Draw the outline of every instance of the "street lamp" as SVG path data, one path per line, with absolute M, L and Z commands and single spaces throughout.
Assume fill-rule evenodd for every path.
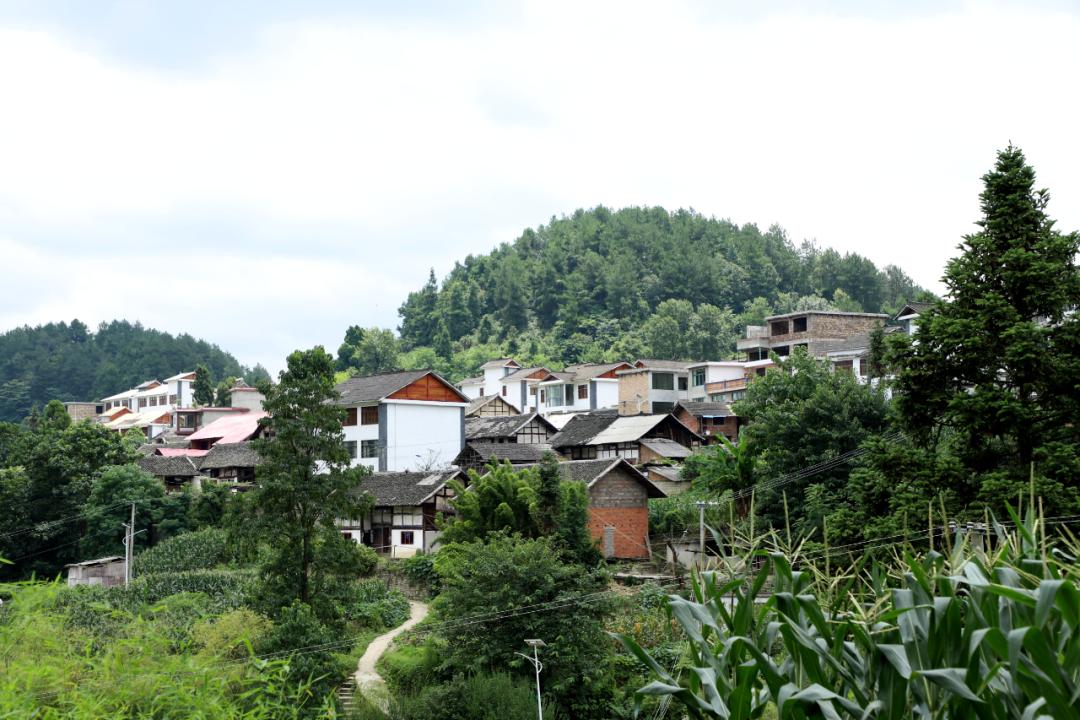
M 523 657 L 534 665 L 536 673 L 536 680 L 538 711 L 538 720 L 543 720 L 540 680 L 540 673 L 543 666 L 538 657 L 538 648 L 546 647 L 546 643 L 541 639 L 525 639 L 525 644 L 533 648 L 533 656 L 531 657 L 526 654 L 519 652 L 515 653 Z

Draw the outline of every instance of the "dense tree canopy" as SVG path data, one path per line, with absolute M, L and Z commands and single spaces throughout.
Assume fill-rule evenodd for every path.
M 251 384 L 270 377 L 263 367 L 245 368 L 232 356 L 216 346 L 185 334 L 176 336 L 120 320 L 102 324 L 93 333 L 79 319 L 33 327 L 27 326 L 0 333 L 0 420 L 17 421 L 25 417 L 33 406 L 41 406 L 53 399 L 64 401 L 91 401 L 129 388 L 148 379 L 162 379 L 182 371 L 192 371 L 199 362 L 205 364 L 213 377 L 242 376 Z

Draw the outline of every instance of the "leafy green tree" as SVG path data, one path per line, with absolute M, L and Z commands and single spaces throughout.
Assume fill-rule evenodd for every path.
M 980 232 L 964 237 L 960 255 L 949 262 L 945 273 L 946 297 L 921 316 L 913 343 L 898 335 L 889 341 L 896 366 L 897 404 L 905 427 L 923 446 L 930 447 L 946 431 L 953 436 L 951 443 L 966 468 L 981 476 L 975 499 L 1000 511 L 1000 503 L 1025 488 L 1031 465 L 1035 461 L 1039 491 L 1058 495 L 1049 511 L 1076 509 L 1077 487 L 1073 469 L 1078 439 L 1073 425 L 1079 409 L 1076 388 L 1080 386 L 1080 320 L 1074 312 L 1080 304 L 1080 275 L 1076 264 L 1080 234 L 1058 232 L 1045 212 L 1050 197 L 1046 190 L 1035 190 L 1035 173 L 1018 148 L 1011 146 L 998 153 L 994 169 L 982 177 Z M 1063 471 L 1066 475 L 1048 476 L 1050 471 Z
M 536 494 L 536 523 L 540 532 L 549 536 L 555 531 L 562 511 L 561 478 L 556 457 L 553 453 L 547 452 L 542 457 L 538 474 L 538 486 Z
M 231 407 L 231 399 L 232 389 L 236 382 L 236 378 L 232 377 L 226 377 L 217 384 L 214 397 L 213 405 L 217 407 Z
M 342 430 L 346 412 L 335 405 L 334 359 L 321 347 L 291 353 L 276 385 L 269 387 L 264 406 L 270 416 L 261 421 L 266 431 L 263 438 L 253 442 L 264 463 L 257 470 L 258 485 L 254 492 L 253 505 L 259 525 L 272 553 L 262 573 L 280 592 L 285 605 L 293 597 L 307 604 L 312 604 L 313 569 L 324 575 L 348 573 L 350 564 L 356 568 L 363 563 L 362 551 L 353 543 L 354 552 L 342 554 L 335 519 L 358 517 L 371 503 L 359 494 L 360 481 L 367 471 L 364 467 L 351 468 Z
M 205 365 L 199 364 L 196 368 L 194 381 L 192 387 L 194 403 L 198 406 L 212 406 L 214 401 L 214 391 L 209 369 Z
M 832 459 L 858 448 L 865 439 L 887 428 L 887 403 L 883 392 L 860 382 L 852 373 L 833 370 L 828 362 L 809 357 L 804 348 L 798 348 L 788 359 L 777 359 L 779 367 L 749 385 L 744 399 L 735 404 L 734 409 L 747 422 L 740 442 L 748 442 L 755 456 L 763 479 L 777 478 Z M 842 464 L 774 489 L 760 492 L 756 498 L 756 507 L 766 521 L 777 527 L 783 527 L 784 517 L 781 490 L 787 491 L 793 529 L 802 535 L 820 529 L 807 521 L 802 508 L 804 494 L 811 485 L 820 484 L 831 496 L 842 497 L 849 467 Z
M 603 590 L 603 578 L 586 572 L 581 565 L 563 563 L 552 538 L 526 539 L 495 534 L 486 541 L 449 545 L 436 555 L 435 563 L 443 589 L 434 606 L 448 622 L 438 631 L 445 638 L 444 665 L 449 672 L 471 672 L 509 669 L 528 677 L 534 670 L 515 653 L 523 652 L 525 638 L 542 638 L 549 644 L 543 651 L 545 692 L 570 718 L 610 718 L 610 654 L 602 624 L 609 611 L 606 601 L 595 593 Z M 513 614 L 514 608 L 534 608 L 542 603 L 552 607 L 567 605 L 564 611 Z M 453 623 L 455 619 L 500 614 L 503 619 L 482 623 Z
M 370 328 L 365 331 L 362 339 L 354 352 L 352 366 L 355 370 L 356 374 L 363 375 L 385 372 L 397 369 L 398 365 L 398 342 L 391 331 L 378 328 Z
M 468 490 L 458 479 L 449 482 L 455 496 L 451 502 L 455 511 L 454 517 L 443 529 L 440 538 L 442 544 L 480 540 L 495 532 L 519 533 L 527 537 L 535 537 L 539 532 L 533 509 L 537 498 L 536 479 L 537 473 L 536 469 L 516 470 L 508 463 L 494 463 L 484 475 L 471 470 Z
M 130 520 L 130 503 L 136 504 L 136 530 L 146 530 L 135 536 L 135 548 L 148 547 L 186 528 L 186 507 L 176 502 L 167 503 L 163 486 L 157 479 L 133 465 L 107 467 L 94 481 L 89 497 L 83 507 L 86 518 L 86 530 L 80 546 L 85 557 L 97 557 L 123 554 L 122 538 L 124 533 L 123 524 Z

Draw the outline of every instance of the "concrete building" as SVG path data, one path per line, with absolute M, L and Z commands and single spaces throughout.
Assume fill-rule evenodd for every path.
M 737 341 L 737 350 L 745 355 L 747 360 L 766 360 L 772 353 L 785 358 L 797 347 L 804 347 L 811 356 L 824 357 L 834 343 L 862 333 L 868 333 L 884 324 L 889 316 L 883 314 L 830 311 L 802 311 L 767 317 L 765 326 L 748 326 L 745 337 Z
M 754 378 L 762 376 L 774 363 L 767 358 L 763 360 L 747 361 L 715 361 L 695 363 L 689 366 L 689 389 L 685 400 L 696 402 L 719 402 L 730 403 L 743 397 L 746 387 Z
M 670 412 L 678 401 L 687 399 L 690 363 L 679 361 L 638 359 L 631 368 L 617 371 L 618 384 L 618 410 L 621 415 L 653 414 Z
M 336 385 L 340 398 L 335 404 L 348 410 L 343 432 L 355 465 L 363 464 L 378 472 L 426 471 L 437 467 L 448 467 L 465 445 L 465 411 L 470 401 L 461 391 L 432 371 L 416 370 L 387 373 L 353 378 Z
M 549 372 L 546 378 L 537 382 L 540 411 L 546 415 L 553 413 L 569 413 L 617 407 L 619 403 L 619 371 L 633 369 L 628 362 L 605 364 L 583 364 L 568 366 L 561 372 Z
M 103 413 L 105 409 L 102 403 L 72 401 L 63 403 L 72 422 L 79 422 L 85 420 L 96 420 Z

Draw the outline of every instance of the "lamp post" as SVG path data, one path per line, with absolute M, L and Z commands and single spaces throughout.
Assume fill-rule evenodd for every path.
M 543 666 L 538 657 L 538 648 L 546 647 L 546 643 L 541 639 L 525 639 L 525 644 L 533 648 L 533 656 L 518 652 L 516 654 L 520 655 L 534 665 L 536 673 L 536 680 L 538 711 L 538 720 L 543 720 L 540 678 L 540 673 Z

